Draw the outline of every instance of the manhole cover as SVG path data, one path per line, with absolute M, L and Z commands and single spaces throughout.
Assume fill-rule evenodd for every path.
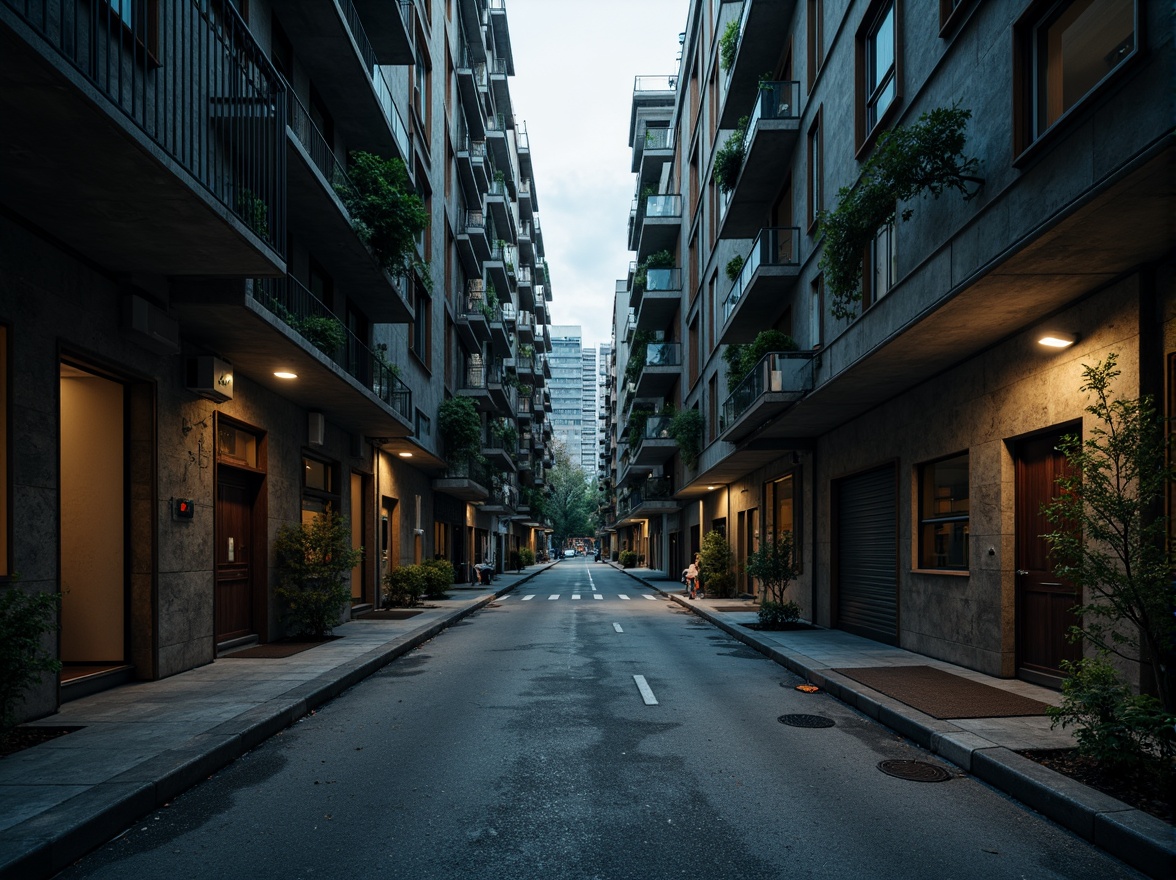
M 925 782 L 939 782 L 948 781 L 952 776 L 942 767 L 930 763 L 912 760 L 885 760 L 878 763 L 878 769 L 890 776 L 910 781 Z
M 835 726 L 835 721 L 825 716 L 806 714 L 790 714 L 778 716 L 778 721 L 783 724 L 796 727 L 807 728 L 826 728 Z

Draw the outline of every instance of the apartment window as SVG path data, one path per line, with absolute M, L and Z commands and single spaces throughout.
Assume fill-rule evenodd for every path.
M 899 0 L 875 0 L 868 9 L 856 39 L 856 57 L 858 92 L 857 97 L 857 140 L 859 148 L 868 144 L 891 108 L 896 106 L 899 93 Z
M 429 365 L 430 343 L 431 299 L 423 285 L 418 282 L 413 282 L 414 299 L 413 303 L 414 313 L 410 342 L 413 353 L 427 366 Z
M 823 20 L 824 16 L 823 7 L 823 0 L 807 0 L 807 87 L 811 91 L 824 60 Z
M 706 430 L 706 435 L 708 442 L 713 442 L 716 438 L 719 428 L 719 416 L 720 406 L 718 386 L 718 375 L 713 373 L 708 382 L 708 414 Z
M 891 223 L 880 228 L 867 249 L 865 265 L 867 271 L 863 272 L 863 304 L 867 307 L 875 303 L 888 293 L 895 283 L 897 278 L 895 244 L 895 225 Z
M 158 0 L 105 0 L 108 10 L 105 26 L 116 30 L 120 30 L 148 53 L 150 66 L 158 66 L 155 57 L 158 53 L 158 35 L 159 29 Z
M 0 324 L 0 577 L 7 577 L 11 572 L 11 552 L 9 544 L 10 502 L 9 502 L 10 488 L 8 484 L 10 444 L 10 435 L 8 422 L 9 369 L 8 344 L 8 327 Z
M 416 437 L 422 440 L 427 441 L 432 435 L 431 420 L 421 409 L 416 409 L 414 416 L 414 429 Z
M 808 206 L 808 222 L 810 234 L 814 232 L 821 212 L 824 208 L 823 197 L 823 144 L 822 111 L 819 107 L 808 132 L 807 143 L 808 178 L 807 182 Z
M 1017 84 L 1018 123 L 1016 129 L 1019 149 L 1023 149 L 1045 133 L 1138 53 L 1139 13 L 1137 0 L 1067 0 L 1060 2 L 1033 4 L 1015 27 L 1015 77 Z
M 340 511 L 339 466 L 337 462 L 304 456 L 302 503 L 303 521 L 307 522 L 316 514 L 324 512 L 329 505 L 335 511 Z
M 968 541 L 970 508 L 969 499 L 969 455 L 965 453 L 922 465 L 919 469 L 919 567 L 926 569 L 967 570 L 969 566 Z
M 825 317 L 824 287 L 823 274 L 819 274 L 811 283 L 812 299 L 810 313 L 810 339 L 811 347 L 815 349 L 820 348 L 823 344 L 825 326 L 824 315 Z
M 940 0 L 940 36 L 946 36 L 964 16 L 964 10 L 971 4 L 972 0 Z
M 798 517 L 797 490 L 797 473 L 789 473 L 764 485 L 766 503 L 770 519 L 766 526 L 770 535 L 777 536 L 789 532 L 793 538 L 793 557 L 798 569 L 801 563 L 801 546 Z
M 688 329 L 689 347 L 688 357 L 689 369 L 689 381 L 690 387 L 693 387 L 699 376 L 699 324 L 697 315 L 690 324 Z

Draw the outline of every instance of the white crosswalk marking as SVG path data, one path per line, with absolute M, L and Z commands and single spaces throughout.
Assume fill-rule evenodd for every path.
M 557 600 L 561 597 L 560 596 L 559 594 L 551 594 L 553 595 L 549 595 L 548 599 L 551 600 Z
M 603 595 L 599 594 L 594 594 L 593 598 L 596 600 L 603 600 Z
M 529 601 L 535 598 L 535 594 L 531 594 L 523 597 L 522 601 Z
M 614 630 L 618 633 L 623 633 L 623 629 L 619 623 L 615 623 L 613 624 Z
M 650 600 L 656 601 L 658 599 L 655 596 L 646 594 L 644 597 L 645 599 Z
M 578 600 L 582 597 L 577 593 L 573 593 L 571 596 L 572 601 L 573 600 Z
M 627 595 L 623 594 L 618 594 L 618 595 L 620 599 L 628 601 L 629 597 Z

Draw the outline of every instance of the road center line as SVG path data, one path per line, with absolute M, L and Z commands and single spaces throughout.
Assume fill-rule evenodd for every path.
M 613 623 L 614 630 L 618 633 L 622 633 L 624 631 L 619 623 Z
M 658 702 L 651 689 L 642 675 L 634 675 L 633 677 L 642 696 L 645 705 L 658 705 Z

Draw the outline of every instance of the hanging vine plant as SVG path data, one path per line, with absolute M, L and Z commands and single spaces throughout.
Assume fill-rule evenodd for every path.
M 713 175 L 714 181 L 724 195 L 730 193 L 734 188 L 745 159 L 747 129 L 749 122 L 749 116 L 744 116 L 739 119 L 736 128 L 728 137 L 721 148 L 715 153 Z
M 819 265 L 831 298 L 831 313 L 836 319 L 853 317 L 862 295 L 861 287 L 864 252 L 880 228 L 895 221 L 898 205 L 926 192 L 936 199 L 947 189 L 958 191 L 967 202 L 979 192 L 967 186 L 984 182 L 976 175 L 980 160 L 964 156 L 965 130 L 972 111 L 957 107 L 937 108 L 924 113 L 915 124 L 881 133 L 856 185 L 840 188 L 835 209 L 819 215 L 820 230 L 824 238 L 824 249 Z M 904 207 L 900 215 L 905 222 L 914 213 L 912 208 Z
M 446 450 L 450 457 L 456 461 L 468 460 L 477 454 L 481 447 L 481 420 L 473 401 L 466 397 L 452 397 L 444 400 L 439 406 L 438 417 L 440 431 L 445 440 Z
M 692 469 L 696 467 L 700 456 L 703 425 L 703 417 L 699 409 L 691 408 L 675 412 L 668 427 L 668 432 L 678 445 L 680 453 L 685 464 Z

